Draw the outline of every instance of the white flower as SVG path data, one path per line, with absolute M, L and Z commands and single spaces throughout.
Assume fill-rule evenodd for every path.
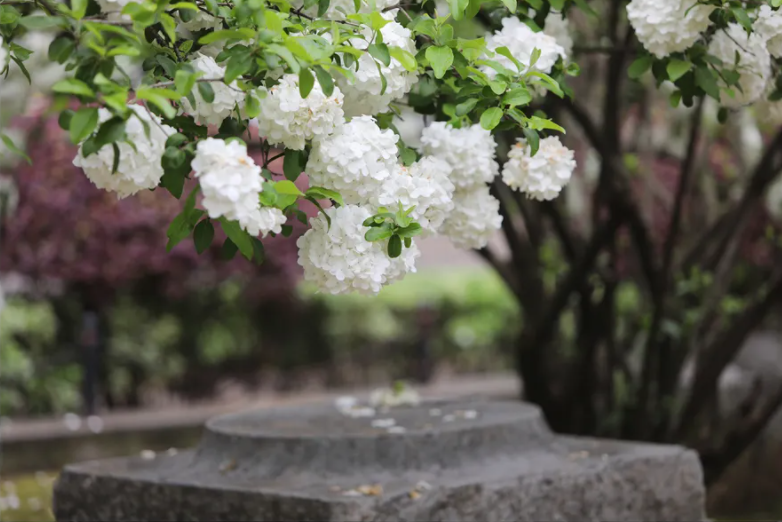
M 372 215 L 368 209 L 353 205 L 325 208 L 325 213 L 331 220 L 330 228 L 323 213 L 310 220 L 311 228 L 296 241 L 299 249 L 298 263 L 303 267 L 305 280 L 314 283 L 320 291 L 335 294 L 354 292 L 365 294 L 377 294 L 383 286 L 401 278 L 406 272 L 415 271 L 414 260 L 420 254 L 415 244 L 410 248 L 403 248 L 401 255 L 393 260 L 386 255 L 386 241 L 370 242 L 363 238 L 368 228 L 363 225 L 364 220 Z
M 479 249 L 485 247 L 491 237 L 501 226 L 502 217 L 499 213 L 499 201 L 490 194 L 488 185 L 478 185 L 471 188 L 456 191 L 454 195 L 454 209 L 445 221 L 439 232 L 448 237 L 455 246 L 466 249 Z
M 134 115 L 129 118 L 125 125 L 125 131 L 128 141 L 132 142 L 133 146 L 126 142 L 116 142 L 120 155 L 116 172 L 112 172 L 115 152 L 112 145 L 105 145 L 95 153 L 84 158 L 82 145 L 73 161 L 74 165 L 82 168 L 89 179 L 96 187 L 117 193 L 118 198 L 123 198 L 134 194 L 144 189 L 153 189 L 158 185 L 164 173 L 161 163 L 167 137 L 176 132 L 172 127 L 161 124 L 159 118 L 151 114 L 139 105 L 131 105 Z M 101 108 L 98 113 L 101 124 L 114 116 L 106 109 Z M 142 121 L 146 122 L 150 133 L 148 138 Z
M 425 232 L 434 233 L 439 229 L 447 215 L 453 208 L 452 198 L 455 187 L 448 177 L 452 170 L 449 164 L 443 160 L 435 157 L 425 157 L 409 167 L 397 166 L 396 170 L 383 184 L 379 192 L 370 201 L 376 207 L 385 207 L 396 211 L 400 202 L 405 209 L 415 206 L 410 215 L 420 224 Z
M 175 15 L 175 18 L 178 24 L 178 28 L 181 28 L 191 32 L 195 32 L 207 29 L 222 29 L 222 23 L 220 18 L 201 10 L 194 11 L 189 9 L 189 15 L 190 19 L 188 21 L 184 21 L 179 14 Z
M 399 115 L 395 114 L 392 121 L 405 145 L 417 149 L 421 147 L 421 135 L 425 126 L 425 116 L 417 112 L 411 107 L 405 105 L 400 107 Z
M 117 13 L 121 12 L 124 7 L 135 0 L 96 0 L 102 12 L 108 14 L 113 13 Z
M 563 58 L 566 59 L 572 56 L 573 47 L 574 43 L 572 38 L 570 25 L 568 20 L 559 13 L 551 12 L 546 17 L 543 30 L 544 33 L 554 38 L 557 44 L 562 47 L 564 53 Z
M 490 133 L 477 124 L 468 127 L 456 129 L 443 122 L 433 122 L 430 126 L 424 129 L 421 140 L 425 154 L 443 159 L 452 167 L 451 180 L 457 188 L 464 188 L 492 181 L 499 171 L 499 167 L 495 159 L 496 142 Z
M 531 199 L 540 200 L 551 200 L 555 198 L 569 181 L 576 166 L 573 151 L 562 145 L 558 137 L 548 137 L 540 140 L 539 149 L 535 155 L 531 157 L 531 147 L 522 139 L 508 152 L 508 160 L 503 169 L 502 173 L 503 181 L 510 187 L 527 194 Z
M 742 91 L 735 87 L 731 87 L 735 94 L 732 98 L 724 90 L 721 94 L 721 104 L 730 108 L 736 108 L 756 101 L 762 97 L 766 91 L 768 82 L 771 75 L 771 58 L 762 37 L 756 33 L 748 35 L 740 24 L 731 23 L 726 30 L 716 32 L 709 46 L 709 53 L 720 59 L 728 66 L 734 63 L 736 54 L 739 56 L 738 70 L 740 74 L 739 83 Z
M 347 203 L 363 203 L 379 191 L 382 184 L 396 169 L 398 136 L 389 129 L 381 130 L 371 116 L 360 116 L 353 119 L 339 128 L 330 136 L 314 141 L 306 170 L 312 185 L 325 187 L 340 192 Z
M 778 58 L 782 57 L 782 11 L 778 10 L 773 10 L 769 5 L 762 5 L 758 11 L 758 15 L 753 27 L 757 32 L 766 42 L 768 50 L 773 57 Z
M 355 78 L 353 82 L 342 76 L 336 81 L 345 98 L 345 116 L 372 115 L 387 111 L 390 103 L 401 98 L 408 93 L 417 80 L 416 72 L 407 71 L 397 59 L 392 57 L 389 66 L 380 64 L 380 71 L 375 60 L 369 53 L 363 53 L 358 60 L 358 71 L 352 68 Z M 417 54 L 415 44 L 411 37 L 410 31 L 392 20 L 379 30 L 387 47 L 399 47 L 413 55 Z M 364 35 L 368 39 L 352 38 L 349 45 L 361 50 L 365 50 L 372 38 L 372 33 L 367 30 Z M 393 12 L 385 12 L 382 17 L 393 20 Z M 382 95 L 383 87 L 381 71 L 386 81 L 386 88 Z
M 195 100 L 195 108 L 187 98 L 182 98 L 182 105 L 186 112 L 192 115 L 198 124 L 220 125 L 237 107 L 241 110 L 244 104 L 245 94 L 237 88 L 235 81 L 230 86 L 220 81 L 208 82 L 214 93 L 214 101 L 206 102 L 202 97 L 198 89 L 194 87 L 192 93 Z M 190 63 L 197 73 L 201 73 L 200 79 L 218 80 L 223 78 L 225 74 L 225 68 L 221 66 L 211 57 L 201 54 Z
M 766 99 L 762 99 L 753 105 L 755 117 L 760 124 L 771 127 L 782 124 L 782 100 L 772 101 Z
M 203 197 L 202 203 L 210 218 L 224 217 L 229 220 L 237 221 L 250 235 L 256 236 L 260 233 L 266 234 L 271 231 L 277 233 L 281 231 L 281 226 L 285 221 L 285 217 L 280 210 L 260 206 L 259 197 L 262 190 L 261 170 L 247 154 L 246 145 L 237 141 L 226 142 L 220 139 L 208 138 L 198 143 L 195 157 L 191 164 L 194 172 L 199 181 Z
M 542 32 L 536 32 L 515 16 L 502 19 L 502 29 L 486 37 L 486 48 L 492 51 L 500 47 L 507 47 L 511 54 L 515 58 L 525 66 L 529 66 L 532 53 L 536 48 L 540 50 L 541 54 L 532 69 L 544 73 L 550 73 L 558 58 L 567 58 L 565 50 L 554 37 Z M 516 72 L 516 67 L 510 59 L 497 53 L 492 59 L 511 71 Z M 493 78 L 497 71 L 488 66 L 483 66 L 483 71 Z
M 344 121 L 342 93 L 335 86 L 333 94 L 327 97 L 322 90 L 320 85 L 317 81 L 306 98 L 302 98 L 299 91 L 298 74 L 285 74 L 278 84 L 270 89 L 265 97 L 260 100 L 261 112 L 258 118 L 259 133 L 267 138 L 272 145 L 284 145 L 287 149 L 304 150 L 305 141 L 320 137 L 325 137 L 333 133 Z
M 632 0 L 627 7 L 628 18 L 635 31 L 637 38 L 648 51 L 660 58 L 665 57 L 672 53 L 684 51 L 693 45 L 710 25 L 709 16 L 715 7 L 698 3 L 694 0 Z

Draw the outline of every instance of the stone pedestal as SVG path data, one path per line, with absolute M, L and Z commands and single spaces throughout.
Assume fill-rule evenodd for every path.
M 548 430 L 537 407 L 515 402 L 477 401 L 427 402 L 415 407 L 401 407 L 370 417 L 349 417 L 330 404 L 245 412 L 218 417 L 208 422 L 202 442 L 195 450 L 177 454 L 113 459 L 67 466 L 55 486 L 54 501 L 56 520 L 145 521 L 536 521 L 704 521 L 704 492 L 698 456 L 684 448 L 557 436 Z

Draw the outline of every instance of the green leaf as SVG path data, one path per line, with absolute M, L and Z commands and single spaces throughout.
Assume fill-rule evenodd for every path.
M 419 235 L 424 231 L 421 225 L 417 223 L 412 223 L 406 227 L 402 228 L 397 231 L 398 235 L 403 238 L 411 238 Z
M 65 79 L 57 82 L 52 88 L 54 92 L 94 98 L 96 93 L 84 82 L 76 79 Z
M 368 46 L 367 50 L 369 54 L 382 63 L 386 66 L 390 66 L 391 57 L 389 49 L 386 44 L 380 43 L 373 43 Z
M 536 116 L 533 116 L 528 119 L 528 124 L 531 129 L 536 130 L 554 130 L 560 132 L 564 134 L 566 132 L 564 128 L 550 120 Z
M 637 79 L 641 77 L 652 65 L 654 59 L 651 55 L 647 55 L 636 59 L 630 66 L 628 70 L 628 74 L 631 79 Z
M 74 144 L 78 144 L 91 134 L 97 125 L 98 121 L 98 108 L 86 107 L 80 109 L 72 116 L 69 127 L 69 132 L 71 140 Z
M 394 234 L 389 240 L 388 245 L 388 254 L 390 258 L 396 258 L 400 256 L 402 251 L 402 241 L 399 235 Z
M 446 46 L 429 46 L 424 53 L 432 68 L 437 79 L 441 79 L 453 63 L 454 57 L 452 49 Z
M 458 21 L 462 19 L 465 11 L 469 3 L 469 0 L 449 0 L 448 3 L 450 10 L 452 17 L 453 15 L 454 20 Z
M 515 14 L 517 8 L 517 4 L 516 0 L 502 0 L 503 4 L 508 8 L 511 13 Z
M 283 164 L 283 171 L 285 176 L 288 180 L 295 181 L 304 169 L 306 162 L 306 153 L 302 151 L 286 149 Z
M 318 17 L 323 17 L 328 10 L 330 4 L 330 0 L 319 0 L 317 1 L 318 7 Z
M 224 81 L 228 86 L 235 80 L 250 71 L 254 63 L 254 59 L 251 53 L 247 52 L 248 53 L 242 53 L 232 56 L 227 63 L 224 77 Z
M 185 177 L 174 171 L 169 170 L 165 171 L 160 181 L 160 185 L 171 193 L 176 199 L 180 198 L 183 192 L 185 180 Z
M 248 91 L 246 96 L 245 103 L 245 111 L 248 118 L 254 118 L 260 115 L 261 111 L 260 100 L 257 94 L 253 91 Z
M 692 67 L 692 63 L 690 62 L 677 59 L 673 58 L 668 63 L 666 70 L 670 81 L 674 82 L 686 74 Z
M 390 223 L 386 222 L 381 225 L 372 227 L 365 233 L 365 239 L 370 242 L 380 241 L 391 237 L 394 233 L 394 225 Z
M 254 252 L 251 237 L 246 231 L 242 229 L 236 221 L 230 221 L 223 217 L 219 218 L 222 229 L 246 259 L 251 260 Z
M 526 105 L 532 100 L 532 96 L 527 89 L 522 87 L 512 89 L 502 96 L 502 103 L 512 106 Z
M 158 15 L 158 19 L 166 35 L 171 42 L 176 42 L 176 23 L 173 17 L 167 13 L 161 13 Z
M 186 97 L 191 91 L 196 81 L 196 75 L 190 72 L 183 70 L 178 70 L 175 75 L 174 82 L 177 93 L 182 97 Z
M 314 78 L 311 72 L 307 68 L 302 68 L 299 72 L 299 91 L 302 98 L 306 98 L 312 90 L 314 86 Z
M 193 233 L 194 243 L 197 253 L 201 254 L 210 247 L 214 237 L 214 227 L 209 219 L 204 219 L 197 224 Z
M 51 42 L 48 49 L 48 58 L 52 61 L 62 64 L 66 62 L 76 47 L 75 42 L 70 36 L 60 36 Z
M 502 109 L 495 107 L 488 109 L 481 115 L 480 122 L 481 127 L 487 130 L 491 130 L 495 128 L 499 123 L 503 115 Z
M 155 105 L 163 114 L 167 118 L 174 118 L 176 115 L 176 111 L 169 101 L 170 100 L 180 100 L 180 95 L 172 90 L 166 89 L 143 87 L 142 85 L 136 92 L 136 96 L 140 99 L 146 100 Z
M 67 109 L 61 112 L 58 118 L 58 123 L 60 127 L 64 130 L 69 130 L 70 124 L 72 118 L 75 113 L 75 111 Z
M 250 29 L 246 28 L 239 28 L 241 29 L 220 30 L 209 33 L 201 37 L 198 41 L 198 43 L 204 45 L 222 40 L 228 40 L 232 39 L 239 40 L 248 40 L 253 39 L 256 35 L 256 33 Z
M 253 253 L 253 259 L 256 265 L 262 265 L 265 260 L 265 251 L 264 246 L 261 240 L 256 237 L 252 237 Z M 288 225 L 282 225 L 284 235 L 285 233 L 285 228 Z
M 752 22 L 747 13 L 745 9 L 740 7 L 732 7 L 731 11 L 734 15 L 738 23 L 748 31 L 751 32 L 752 30 Z
M 390 53 L 391 57 L 397 60 L 406 70 L 414 73 L 417 69 L 418 64 L 415 58 L 412 54 L 405 50 L 399 47 L 392 46 L 388 48 Z
M 87 10 L 88 4 L 88 0 L 72 0 L 71 5 L 72 12 L 73 16 L 76 20 L 81 20 L 85 15 Z
M 695 71 L 695 79 L 696 83 L 706 94 L 719 101 L 720 99 L 720 90 L 717 83 L 717 74 L 707 67 L 698 67 Z
M 33 164 L 30 158 L 27 154 L 17 147 L 15 143 L 4 133 L 0 133 L 0 139 L 4 143 L 6 148 L 13 153 L 24 158 L 29 164 Z
M 19 19 L 19 24 L 29 29 L 45 29 L 63 24 L 65 20 L 61 17 L 57 16 L 26 16 Z
M 300 189 L 290 180 L 282 180 L 275 183 L 274 187 L 278 194 L 300 196 L 304 196 Z
M 530 146 L 530 155 L 533 156 L 538 152 L 539 148 L 539 134 L 534 130 L 526 127 L 522 129 L 528 145 Z
M 327 97 L 332 95 L 334 90 L 334 82 L 332 76 L 324 69 L 320 66 L 316 66 L 312 69 L 314 69 L 317 79 L 320 85 L 323 92 Z
M 222 259 L 226 260 L 230 260 L 234 257 L 238 250 L 237 246 L 229 239 L 231 238 L 226 238 L 221 248 L 221 255 Z
M 215 95 L 213 88 L 209 82 L 198 82 L 197 85 L 198 90 L 201 97 L 206 103 L 213 103 Z
M 344 202 L 342 196 L 337 192 L 333 190 L 322 188 L 324 187 L 311 187 L 306 191 L 305 195 L 317 199 L 328 199 L 333 201 L 340 206 L 344 206 Z
M 97 150 L 108 144 L 120 141 L 125 137 L 125 120 L 119 117 L 114 117 L 101 124 L 94 138 L 94 139 Z
M 478 97 L 474 97 L 467 100 L 456 105 L 455 111 L 457 116 L 463 116 L 467 114 L 476 106 L 479 101 Z

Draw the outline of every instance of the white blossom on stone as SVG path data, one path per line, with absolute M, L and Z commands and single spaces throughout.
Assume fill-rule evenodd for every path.
M 116 142 L 120 154 L 116 172 L 112 172 L 115 159 L 115 151 L 112 145 L 105 145 L 96 152 L 86 157 L 83 153 L 83 144 L 79 146 L 79 151 L 73 161 L 74 165 L 83 169 L 85 174 L 96 187 L 109 191 L 115 192 L 120 199 L 134 194 L 142 190 L 157 187 L 164 173 L 161 163 L 167 137 L 176 132 L 172 127 L 162 124 L 159 118 L 138 105 L 130 105 L 134 113 L 127 121 L 124 127 L 128 142 L 132 142 L 133 146 L 126 142 Z M 107 109 L 102 108 L 98 110 L 99 122 L 104 122 L 114 117 Z M 148 138 L 142 121 L 147 123 L 149 136 Z
M 454 128 L 444 122 L 434 122 L 423 130 L 421 139 L 424 153 L 444 160 L 452 167 L 451 180 L 457 188 L 465 188 L 492 181 L 499 171 L 499 166 L 495 159 L 496 150 L 496 143 L 491 133 L 477 124 L 468 127 Z
M 753 28 L 757 33 L 766 43 L 768 50 L 773 57 L 778 58 L 782 57 L 782 10 L 774 10 L 768 5 L 762 5 L 759 10 Z
M 408 272 L 415 272 L 414 262 L 419 253 L 415 243 L 409 248 L 403 248 L 401 255 L 394 259 L 389 258 L 386 252 L 386 241 L 370 242 L 363 237 L 368 229 L 362 222 L 372 215 L 367 208 L 353 205 L 328 208 L 310 221 L 311 228 L 297 240 L 299 250 L 298 263 L 303 267 L 305 280 L 315 284 L 319 291 L 334 294 L 356 292 L 364 294 L 377 294 L 383 286 L 401 278 Z M 331 226 L 327 221 L 325 215 L 329 215 Z
M 709 27 L 710 23 L 709 16 L 715 7 L 698 3 L 693 0 L 632 0 L 627 7 L 627 15 L 638 39 L 647 50 L 659 58 L 665 57 L 673 53 L 684 51 L 693 45 Z
M 531 156 L 531 148 L 525 140 L 519 140 L 508 154 L 508 160 L 503 168 L 502 175 L 503 181 L 510 187 L 525 193 L 529 198 L 537 200 L 551 200 L 555 198 L 569 181 L 576 166 L 574 152 L 563 145 L 558 137 L 548 137 L 540 140 L 539 149 L 535 155 Z
M 201 10 L 194 11 L 190 10 L 189 13 L 189 20 L 185 21 L 182 18 L 179 14 L 175 15 L 175 18 L 178 24 L 178 28 L 181 28 L 191 32 L 196 32 L 208 29 L 222 29 L 222 23 L 220 18 Z
M 366 203 L 372 195 L 377 194 L 384 181 L 392 175 L 397 165 L 397 146 L 398 136 L 390 129 L 381 130 L 371 116 L 356 117 L 340 127 L 330 136 L 314 141 L 306 169 L 311 184 L 338 191 L 347 203 Z
M 571 28 L 568 20 L 560 13 L 550 12 L 545 19 L 543 31 L 546 34 L 554 38 L 557 44 L 562 47 L 564 54 L 563 58 L 568 60 L 572 55 L 574 42 L 571 33 Z
M 385 388 L 377 389 L 372 392 L 370 396 L 370 404 L 377 408 L 388 408 L 406 405 L 415 406 L 420 403 L 420 397 L 417 391 L 405 385 L 402 389 Z
M 237 86 L 234 81 L 230 86 L 220 81 L 210 81 L 209 83 L 214 93 L 214 100 L 210 102 L 205 101 L 196 87 L 191 91 L 195 101 L 194 107 L 186 97 L 181 100 L 185 112 L 192 115 L 198 124 L 220 125 L 237 107 L 241 110 L 244 106 L 245 94 Z M 190 63 L 197 73 L 201 73 L 199 79 L 206 80 L 221 80 L 225 75 L 225 68 L 221 66 L 211 57 L 199 53 L 196 58 Z
M 533 66 L 532 70 L 549 74 L 559 58 L 568 58 L 565 50 L 554 37 L 542 31 L 537 33 L 515 16 L 502 19 L 502 29 L 486 36 L 486 48 L 492 51 L 500 47 L 507 47 L 513 57 L 526 67 L 529 66 L 534 49 L 539 49 L 541 53 L 537 61 Z M 492 59 L 511 71 L 517 71 L 516 67 L 510 59 L 497 53 Z M 489 66 L 483 66 L 483 71 L 492 78 L 497 72 Z
M 328 136 L 344 123 L 343 96 L 336 86 L 331 96 L 326 96 L 317 81 L 306 98 L 302 98 L 299 89 L 299 76 L 294 74 L 285 74 L 277 85 L 270 88 L 264 97 L 260 100 L 261 112 L 258 118 L 259 133 L 274 145 L 283 145 L 288 149 L 303 150 L 307 140 Z
M 485 247 L 493 234 L 501 227 L 502 217 L 499 213 L 499 201 L 491 195 L 487 185 L 477 185 L 470 188 L 457 190 L 454 195 L 454 209 L 445 221 L 439 232 L 447 237 L 455 246 L 465 249 L 479 249 Z
M 737 53 L 739 57 L 738 68 L 740 75 L 739 83 L 742 90 L 733 87 L 734 96 L 730 96 L 723 90 L 721 94 L 721 104 L 730 108 L 736 108 L 751 103 L 760 99 L 766 91 L 768 82 L 771 75 L 771 57 L 761 36 L 755 33 L 748 35 L 740 24 L 731 23 L 726 30 L 718 31 L 714 36 L 709 46 L 709 53 L 727 64 L 734 64 Z
M 452 182 L 448 178 L 452 170 L 449 164 L 443 160 L 435 157 L 425 157 L 409 167 L 397 166 L 396 170 L 383 184 L 381 188 L 371 199 L 371 203 L 375 208 L 384 207 L 395 210 L 400 202 L 404 209 L 415 207 L 409 215 L 421 225 L 425 233 L 435 233 L 453 208 L 453 193 L 455 188 Z
M 337 84 L 345 97 L 345 116 L 372 115 L 387 111 L 390 103 L 401 98 L 410 91 L 417 80 L 417 73 L 406 70 L 396 58 L 392 57 L 389 66 L 381 64 L 378 71 L 378 62 L 368 53 L 363 53 L 358 60 L 358 70 L 354 70 L 354 81 L 341 76 L 337 80 Z M 414 55 L 417 51 L 410 31 L 395 21 L 391 21 L 379 30 L 387 47 L 398 47 Z M 350 44 L 357 49 L 366 50 L 372 38 L 372 31 L 366 30 L 364 35 L 366 39 L 354 38 L 350 40 Z M 393 20 L 394 10 L 382 14 L 388 20 Z M 381 72 L 386 81 L 385 91 L 383 93 L 383 83 Z
M 212 219 L 221 217 L 238 222 L 250 235 L 256 236 L 260 233 L 279 232 L 286 218 L 279 209 L 260 207 L 259 196 L 262 191 L 262 183 L 261 168 L 248 156 L 246 145 L 236 140 L 228 142 L 212 137 L 198 142 L 195 156 L 191 165 L 201 188 L 203 196 L 202 204 Z

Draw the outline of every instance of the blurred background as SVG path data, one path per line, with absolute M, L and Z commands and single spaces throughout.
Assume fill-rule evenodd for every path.
M 458 251 L 440 237 L 422 240 L 418 272 L 373 297 L 320 295 L 301 281 L 295 243 L 305 227 L 295 223 L 293 235 L 266 242 L 267 261 L 259 267 L 240 259 L 224 261 L 218 247 L 198 256 L 189 240 L 166 253 L 166 228 L 181 204 L 162 191 L 144 193 L 122 201 L 95 188 L 71 162 L 76 150 L 58 124 L 47 89 L 64 74 L 61 68 L 34 59 L 44 55 L 53 36 L 31 31 L 23 45 L 35 52 L 28 65 L 35 80 L 32 89 L 14 66 L 0 84 L 0 126 L 33 160 L 32 166 L 5 153 L 0 161 L 0 366 L 0 520 L 51 521 L 50 490 L 58 469 L 68 462 L 148 451 L 175 451 L 197 443 L 202 422 L 215 413 L 247 405 L 289 403 L 373 389 L 401 379 L 428 393 L 475 392 L 516 399 L 522 386 L 517 372 L 518 340 L 528 318 L 522 306 L 532 287 L 511 287 L 478 253 Z M 779 294 L 775 297 L 722 370 L 696 446 L 707 465 L 718 459 L 719 472 L 709 476 L 709 513 L 717 519 L 779 519 L 782 515 L 782 415 L 774 412 L 751 426 L 758 432 L 731 445 L 735 430 L 744 430 L 747 408 L 764 397 L 776 399 L 782 380 Z M 662 240 L 671 212 L 692 109 L 671 108 L 665 88 L 657 92 L 651 80 L 627 88 L 621 132 L 627 147 L 620 157 L 656 248 Z M 735 112 L 721 124 L 714 106 L 705 108 L 697 166 L 702 174 L 684 211 L 684 244 L 697 245 L 707 227 L 737 198 L 776 128 L 751 109 Z M 782 184 L 772 183 L 733 247 L 737 253 L 715 315 L 718 326 L 746 312 L 779 262 L 782 209 Z M 643 270 L 625 230 L 610 252 L 611 308 L 594 320 L 609 318 L 627 350 L 630 369 L 607 373 L 612 399 L 619 405 L 635 392 L 623 376 L 637 374 L 632 365 L 650 322 Z M 579 168 L 557 205 L 572 233 L 587 235 L 601 161 L 585 136 L 574 130 L 564 141 L 576 151 Z M 551 375 L 565 375 L 588 346 L 576 302 L 555 319 L 556 336 L 546 349 L 560 357 L 545 365 Z M 682 315 L 663 322 L 662 329 L 671 338 L 682 338 L 706 291 L 715 285 L 715 275 L 702 271 L 676 281 L 675 297 Z M 533 283 L 550 290 L 568 270 L 569 256 L 552 228 L 542 228 Z M 632 422 L 607 405 L 592 423 L 563 423 L 555 428 L 584 435 L 635 438 Z M 604 56 L 585 53 L 577 58 L 583 70 L 598 71 L 572 80 L 584 105 L 603 96 Z M 495 267 L 512 258 L 504 230 L 490 243 Z M 595 39 L 596 24 L 575 17 L 576 41 Z M 416 117 L 396 121 L 408 145 L 415 146 Z M 660 383 L 689 379 L 686 363 L 682 372 L 654 375 Z M 602 388 L 589 386 L 578 392 L 589 400 L 602 401 Z M 571 419 L 582 418 L 578 406 L 567 413 Z

